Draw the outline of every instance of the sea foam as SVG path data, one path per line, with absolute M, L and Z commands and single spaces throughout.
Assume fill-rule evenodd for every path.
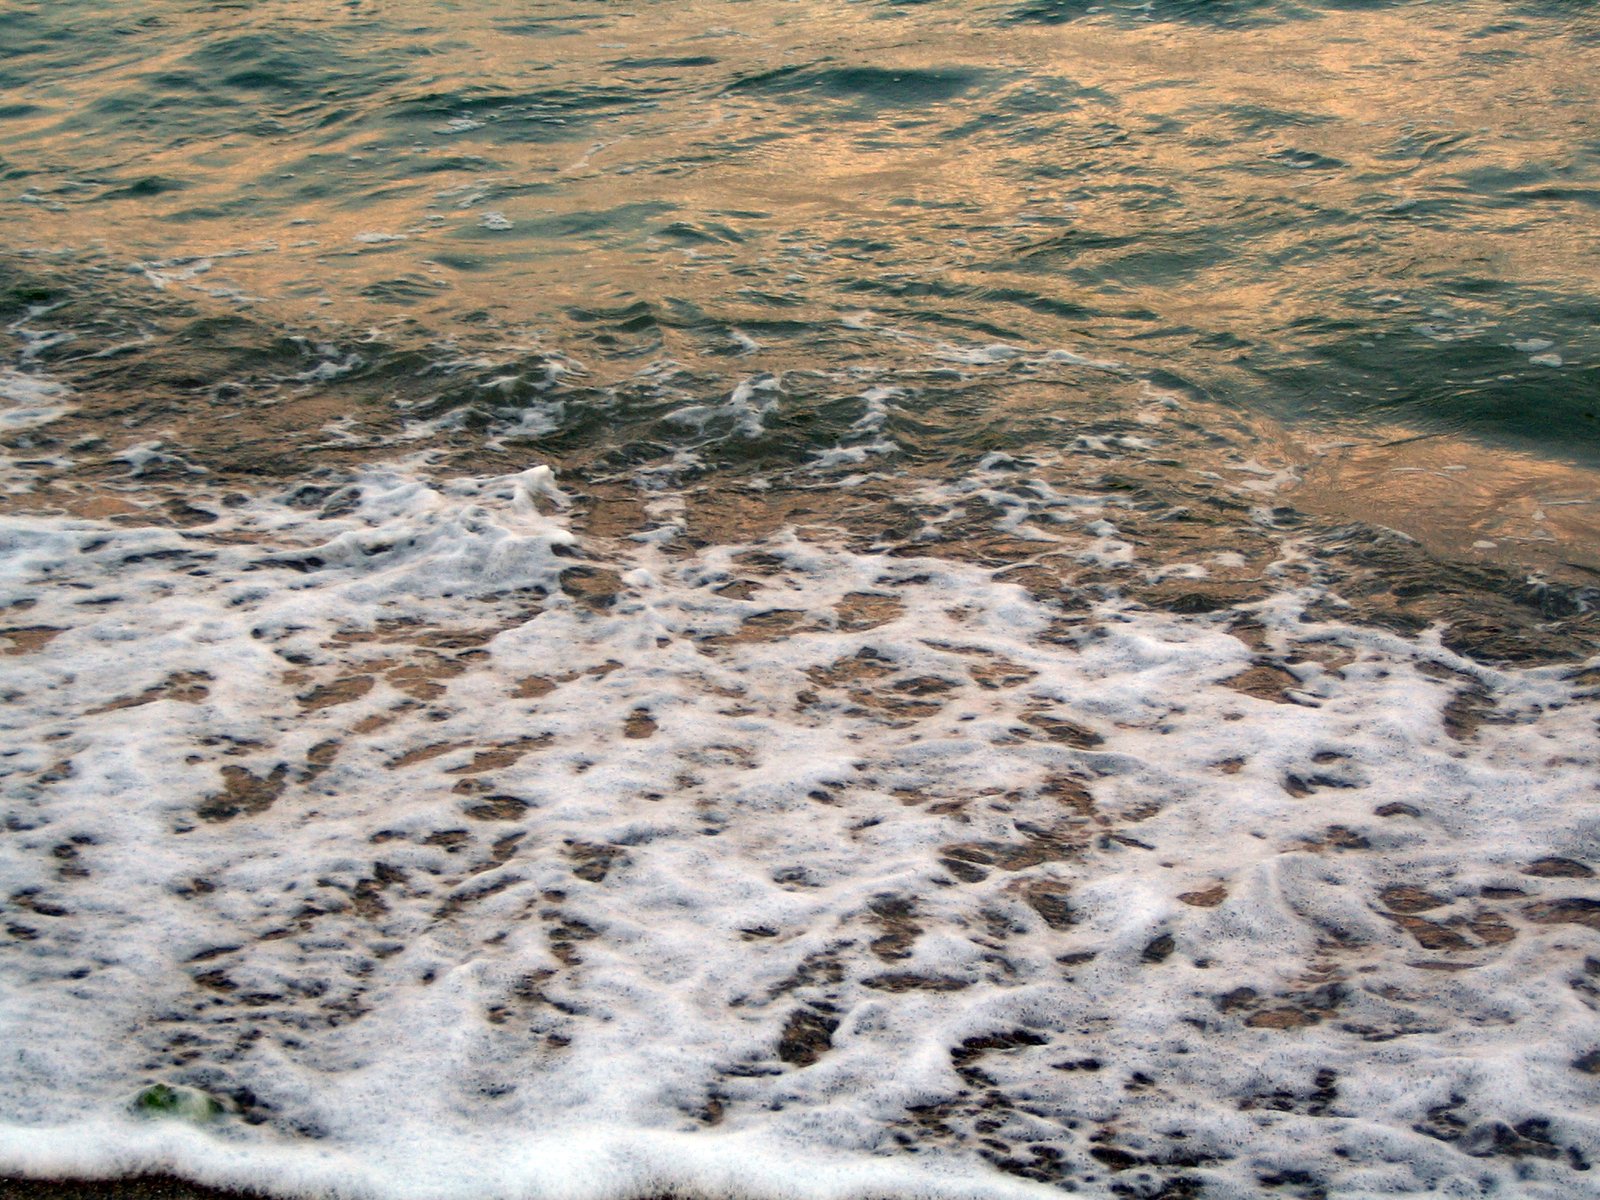
M 1314 1180 L 1331 1195 L 1576 1195 L 1600 1144 L 1594 1109 L 1596 958 L 1594 686 L 1571 668 L 1499 669 L 1459 657 L 1441 642 L 1343 622 L 1287 534 L 1267 600 L 1208 615 L 1157 613 L 1109 594 L 1071 611 L 992 565 L 857 549 L 819 525 L 736 545 L 687 546 L 669 488 L 653 493 L 659 529 L 615 540 L 574 534 L 585 501 L 541 466 L 503 477 L 432 479 L 415 466 L 370 467 L 319 492 L 237 497 L 200 529 L 17 515 L 0 524 L 7 633 L 4 882 L 0 1169 L 44 1176 L 170 1170 L 211 1183 L 382 1198 L 474 1196 L 616 1198 L 669 1191 L 772 1197 L 1023 1196 L 1053 1185 L 1255 1195 L 1266 1180 Z M 989 462 L 918 497 L 930 526 L 965 506 L 1095 569 L 1143 570 L 1112 498 L 1068 494 Z M 198 1090 L 224 1110 L 205 1124 L 140 1115 L 139 1095 L 155 1083 Z

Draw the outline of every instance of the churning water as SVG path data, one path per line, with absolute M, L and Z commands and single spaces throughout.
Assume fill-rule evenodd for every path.
M 1596 574 L 1600 574 L 1600 14 L 1571 2 L 789 0 L 128 3 L 0 5 L 0 595 L 5 739 L 0 751 L 0 1172 L 45 1178 L 155 1171 L 280 1193 L 427 1200 L 692 1194 L 779 1197 L 1588 1195 L 1600 1141 L 1600 850 Z

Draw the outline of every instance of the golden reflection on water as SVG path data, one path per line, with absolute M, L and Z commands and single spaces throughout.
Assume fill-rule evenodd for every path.
M 1210 327 L 1264 335 L 1296 315 L 1326 314 L 1324 261 L 1294 261 L 1305 231 L 1296 225 L 1252 227 L 1252 206 L 1300 204 L 1308 221 L 1333 211 L 1368 215 L 1432 195 L 1467 197 L 1450 164 L 1450 148 L 1469 145 L 1473 171 L 1560 162 L 1600 123 L 1600 50 L 1569 45 L 1546 57 L 1524 27 L 1486 34 L 1455 5 L 1342 12 L 1265 28 L 1219 31 L 1180 24 L 1005 26 L 948 6 L 920 6 L 911 20 L 869 5 L 692 4 L 604 14 L 560 37 L 516 35 L 527 5 L 480 4 L 446 28 L 435 5 L 385 5 L 385 28 L 424 31 L 428 70 L 336 108 L 343 118 L 312 132 L 306 104 L 281 102 L 237 111 L 234 132 L 195 140 L 150 119 L 109 143 L 105 124 L 85 130 L 73 114 L 110 95 L 149 93 L 226 19 L 237 32 L 320 33 L 350 57 L 362 54 L 361 32 L 308 0 L 285 0 L 227 12 L 160 8 L 168 26 L 157 55 L 51 83 L 34 98 L 42 113 L 10 124 L 12 159 L 60 164 L 62 178 L 84 163 L 186 181 L 185 190 L 95 206 L 92 230 L 69 197 L 62 209 L 11 206 L 11 223 L 28 244 L 82 244 L 89 234 L 115 255 L 156 258 L 275 243 L 277 252 L 228 263 L 228 274 L 248 293 L 281 298 L 302 275 L 316 278 L 358 320 L 360 287 L 384 277 L 385 246 L 353 242 L 360 233 L 409 234 L 408 257 L 448 248 L 506 256 L 526 283 L 511 305 L 529 318 L 589 295 L 567 255 L 593 256 L 615 292 L 716 294 L 727 279 L 702 260 L 699 285 L 637 237 L 620 255 L 565 239 L 489 238 L 477 226 L 489 203 L 515 223 L 666 201 L 688 216 L 739 209 L 755 242 L 800 228 L 824 240 L 879 222 L 897 232 L 904 269 L 939 270 L 991 286 L 1018 280 L 1072 297 L 1102 287 L 1156 311 L 1211 312 Z M 1516 281 L 1588 286 L 1600 249 L 1600 225 L 1579 199 L 1553 198 L 1530 219 L 1395 221 L 1351 233 L 1386 245 L 1371 270 L 1396 270 L 1386 286 L 1466 267 Z M 648 111 L 622 113 L 562 141 L 498 137 L 492 123 L 447 135 L 443 116 L 386 129 L 376 114 L 428 95 L 503 94 L 646 82 L 663 89 Z M 725 89 L 728 79 L 806 63 L 988 73 L 963 96 L 849 116 L 846 98 L 823 125 L 812 97 Z M 1115 277 L 1121 246 L 1019 264 L 1043 219 L 1114 240 L 1188 229 L 1231 239 L 1221 259 L 1147 280 Z M 936 137 L 1024 77 L 1063 81 L 1062 111 L 1041 111 L 1035 135 Z M 332 177 L 347 168 L 351 195 L 239 205 L 310 165 Z M 461 303 L 506 302 L 504 273 L 489 269 L 447 276 Z M 1281 169 L 1270 157 L 1290 150 L 1340 161 L 1347 170 Z M 1294 126 L 1240 135 L 1248 106 L 1288 115 Z M 618 62 L 702 55 L 715 65 L 626 69 Z M 375 158 L 391 159 L 392 178 L 368 181 L 363 173 Z M 1441 146 L 1401 162 L 1403 142 Z M 480 160 L 432 175 L 425 169 L 477 155 Z M 903 202 L 954 208 L 951 221 Z
M 1344 519 L 1401 529 L 1449 557 L 1516 563 L 1567 577 L 1575 567 L 1589 583 L 1600 577 L 1600 492 L 1594 471 L 1500 447 L 1490 448 L 1460 437 L 1410 434 L 1401 429 L 1389 429 L 1390 439 L 1331 448 L 1309 462 L 1293 498 L 1306 509 Z
M 129 53 L 40 82 L 36 114 L 8 121 L 6 160 L 29 167 L 30 203 L 6 205 L 15 245 L 96 250 L 113 264 L 249 251 L 194 273 L 159 267 L 152 281 L 199 302 L 249 308 L 291 325 L 358 329 L 404 318 L 448 332 L 465 311 L 565 336 L 564 312 L 644 299 L 685 301 L 731 325 L 780 319 L 829 326 L 856 309 L 879 309 L 890 320 L 938 320 L 958 308 L 979 339 L 1078 344 L 1154 366 L 1209 338 L 1229 341 L 1215 360 L 1246 371 L 1259 353 L 1293 353 L 1299 326 L 1343 318 L 1351 293 L 1425 292 L 1441 281 L 1481 280 L 1552 293 L 1591 294 L 1600 263 L 1594 191 L 1524 181 L 1585 177 L 1571 156 L 1600 129 L 1600 43 L 1564 39 L 1491 3 L 1352 10 L 1246 30 L 1168 23 L 1005 24 L 1006 6 L 693 3 L 575 15 L 568 5 L 395 3 L 342 13 L 314 0 L 281 0 L 228 10 L 138 4 L 162 22 L 157 35 L 129 27 Z M 1547 530 L 1565 545 L 1595 546 L 1589 472 L 1459 440 L 1386 445 L 1391 431 L 1347 429 L 1360 442 L 1309 462 L 1299 502 L 1420 531 L 1456 551 L 1488 540 L 1536 553 Z M 332 82 L 319 96 L 261 92 L 211 128 L 145 110 L 221 29 L 323 42 Z M 891 103 L 780 86 L 728 86 L 785 67 L 960 73 L 949 93 Z M 511 129 L 491 108 L 452 125 L 449 97 L 501 96 L 514 108 L 531 95 L 648 88 L 651 95 L 572 126 Z M 93 180 L 181 180 L 181 189 L 111 200 Z M 778 371 L 809 362 L 808 345 L 768 345 L 751 366 Z M 354 88 L 370 58 L 378 74 L 401 48 L 426 53 L 375 87 Z M 676 221 L 711 236 L 689 240 L 662 231 Z M 126 120 L 91 116 L 120 97 Z M 691 337 L 666 350 L 693 357 Z

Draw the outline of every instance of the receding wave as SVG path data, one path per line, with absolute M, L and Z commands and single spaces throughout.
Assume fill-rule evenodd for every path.
M 1521 3 L 958 3 L 453 4 L 61 4 L 0 12 L 5 247 L 0 256 L 0 1192 L 86 1200 L 128 1188 L 228 1200 L 200 1184 L 305 1200 L 540 1200 L 1137 1197 L 1580 1195 L 1600 1153 L 1595 720 L 1600 693 L 1600 517 L 1594 473 L 1597 330 L 1592 278 L 1596 43 L 1582 5 Z

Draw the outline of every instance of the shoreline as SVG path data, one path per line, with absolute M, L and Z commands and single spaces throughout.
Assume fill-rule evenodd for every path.
M 173 1175 L 142 1173 L 127 1177 L 104 1179 L 31 1178 L 23 1176 L 0 1175 L 0 1200 L 273 1200 L 265 1193 L 216 1188 L 188 1181 Z
M 76 1179 L 55 1177 L 39 1178 L 0 1174 L 0 1200 L 287 1200 L 291 1193 L 275 1193 L 212 1187 L 165 1173 L 142 1173 L 125 1177 Z M 689 1200 L 673 1193 L 649 1196 L 642 1200 Z

